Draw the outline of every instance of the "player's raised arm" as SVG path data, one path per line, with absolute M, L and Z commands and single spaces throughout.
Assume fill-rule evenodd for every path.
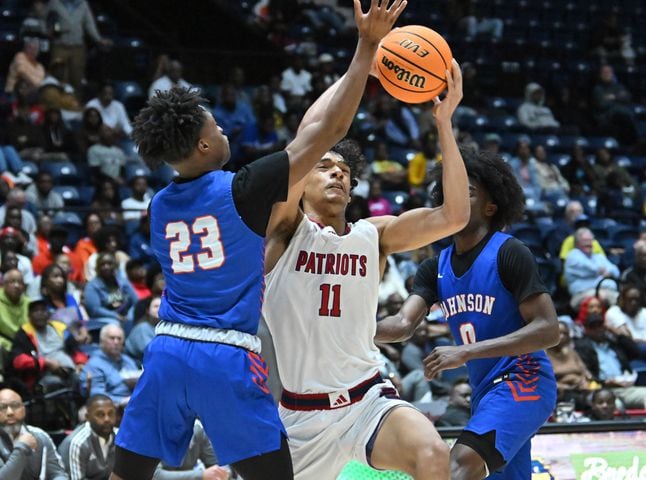
M 443 158 L 442 167 L 443 204 L 435 208 L 419 208 L 404 213 L 398 217 L 387 216 L 370 218 L 380 231 L 380 246 L 382 255 L 416 249 L 453 234 L 465 227 L 469 219 L 470 209 L 468 177 L 452 128 L 452 116 L 462 97 L 462 76 L 458 63 L 453 59 L 451 72 L 447 70 L 448 93 L 443 100 L 435 99 L 434 114 Z
M 308 173 L 325 152 L 345 136 L 352 122 L 363 93 L 372 62 L 380 40 L 391 30 L 393 25 L 407 4 L 406 0 L 381 1 L 373 0 L 367 13 L 362 12 L 360 0 L 354 0 L 355 18 L 359 37 L 354 56 L 345 75 L 313 104 L 305 115 L 302 126 L 294 140 L 286 147 L 290 162 L 290 188 Z

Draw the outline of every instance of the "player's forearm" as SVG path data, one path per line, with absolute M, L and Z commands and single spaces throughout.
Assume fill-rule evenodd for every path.
M 399 314 L 386 317 L 377 323 L 376 334 L 374 338 L 374 342 L 389 343 L 395 343 L 405 341 L 411 337 L 416 326 L 408 319 Z
M 559 338 L 558 323 L 554 320 L 543 318 L 537 318 L 532 321 L 520 329 L 505 336 L 464 345 L 465 352 L 468 360 L 506 356 L 516 356 L 534 352 L 548 348 L 557 344 Z
M 453 132 L 451 120 L 440 120 L 437 124 L 438 135 L 442 154 L 442 178 L 444 202 L 442 208 L 446 220 L 452 227 L 453 233 L 460 231 L 468 222 L 470 215 L 469 184 L 466 169 Z

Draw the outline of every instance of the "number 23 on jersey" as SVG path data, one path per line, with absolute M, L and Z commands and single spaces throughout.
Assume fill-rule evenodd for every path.
M 221 241 L 220 231 L 217 219 L 210 215 L 195 218 L 190 226 L 184 221 L 169 222 L 166 226 L 165 237 L 169 241 L 169 255 L 171 259 L 171 267 L 174 274 L 193 273 L 196 267 L 203 270 L 209 270 L 221 267 L 226 259 L 223 245 Z M 200 240 L 200 250 L 196 253 L 188 253 L 191 242 L 191 234 L 196 235 Z

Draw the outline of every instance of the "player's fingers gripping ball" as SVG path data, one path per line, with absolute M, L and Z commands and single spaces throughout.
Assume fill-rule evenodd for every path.
M 430 28 L 417 25 L 399 27 L 393 30 L 382 39 L 378 48 L 375 63 L 378 74 L 378 78 L 384 89 L 392 96 L 406 103 L 423 103 L 429 101 L 444 91 L 447 86 L 446 77 L 446 70 L 451 70 L 452 54 L 449 46 L 442 36 Z

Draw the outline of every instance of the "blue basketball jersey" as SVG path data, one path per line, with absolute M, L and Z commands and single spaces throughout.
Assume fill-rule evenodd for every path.
M 208 173 L 194 180 L 183 183 L 172 183 L 155 195 L 151 203 L 151 244 L 155 255 L 162 267 L 166 283 L 166 289 L 160 306 L 159 317 L 167 321 L 199 326 L 236 330 L 256 335 L 261 310 L 264 281 L 263 271 L 264 253 L 264 240 L 247 226 L 240 217 L 236 209 L 232 194 L 233 173 L 219 170 Z
M 454 244 L 440 252 L 438 267 L 437 292 L 441 307 L 457 344 L 473 343 L 506 335 L 523 327 L 524 323 L 516 300 L 503 284 L 498 269 L 498 253 L 502 245 L 510 236 L 497 231 L 490 239 L 468 270 L 460 278 L 454 274 L 451 264 L 451 258 Z M 535 380 L 538 374 L 553 379 L 552 367 L 544 351 L 540 351 L 516 357 L 499 357 L 470 360 L 467 364 L 469 379 L 473 389 L 474 402 L 496 379 L 507 374 L 519 376 L 527 381 L 527 391 L 523 388 L 514 393 L 514 397 L 534 396 Z

